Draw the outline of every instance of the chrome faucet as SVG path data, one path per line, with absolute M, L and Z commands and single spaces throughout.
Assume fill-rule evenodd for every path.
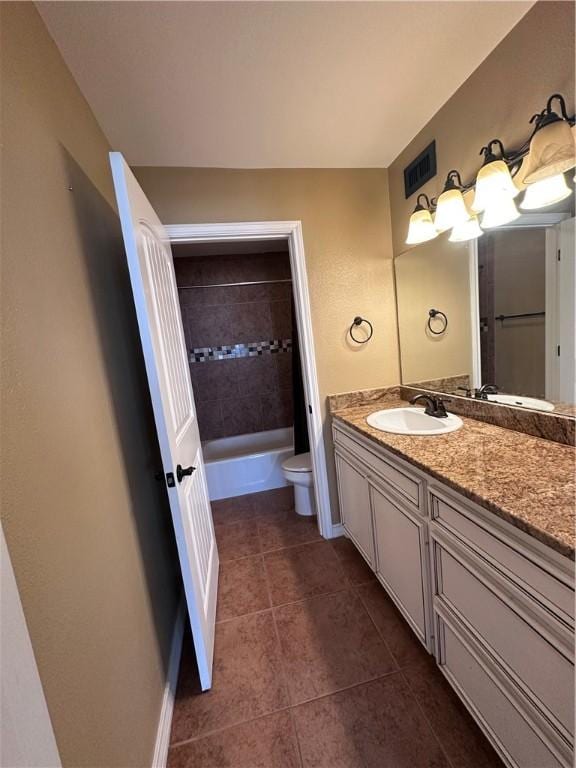
M 445 407 L 444 402 L 440 397 L 436 397 L 424 394 L 418 394 L 410 399 L 409 403 L 413 405 L 421 400 L 426 403 L 425 412 L 428 415 L 438 418 L 447 418 L 448 414 Z

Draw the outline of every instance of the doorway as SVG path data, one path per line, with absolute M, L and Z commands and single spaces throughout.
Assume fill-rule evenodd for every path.
M 318 524 L 321 535 L 328 538 L 333 536 L 311 318 L 305 259 L 300 222 L 263 222 L 253 223 L 167 226 L 178 275 L 179 257 L 199 257 L 206 270 L 219 277 L 217 282 L 198 281 L 198 286 L 179 278 L 179 290 L 189 294 L 184 300 L 189 307 L 205 299 L 208 292 L 220 291 L 223 302 L 230 291 L 254 293 L 259 283 L 262 296 L 278 296 L 283 307 L 280 317 L 272 318 L 274 333 L 262 322 L 260 331 L 257 317 L 248 322 L 256 338 L 243 337 L 240 343 L 233 337 L 216 344 L 201 344 L 200 336 L 187 340 L 190 354 L 193 386 L 195 377 L 207 380 L 205 361 L 218 359 L 223 376 L 229 379 L 232 368 L 223 369 L 222 361 L 245 358 L 243 363 L 234 363 L 245 374 L 250 364 L 246 359 L 251 355 L 262 359 L 252 370 L 269 371 L 274 356 L 274 367 L 286 371 L 289 357 L 296 372 L 288 386 L 279 388 L 262 402 L 255 386 L 253 412 L 240 418 L 247 429 L 227 428 L 225 415 L 234 403 L 218 405 L 214 399 L 205 418 L 205 435 L 202 434 L 202 404 L 199 421 L 211 498 L 216 499 L 278 487 L 284 483 L 281 462 L 294 452 L 291 420 L 295 428 L 296 453 L 303 451 L 303 432 L 309 444 Z M 209 266 L 209 260 L 233 256 L 238 260 L 228 281 L 224 272 Z M 243 253 L 251 255 L 252 264 L 243 274 L 240 268 Z M 269 413 L 272 400 L 277 404 L 277 413 Z M 274 310 L 261 302 L 263 313 Z M 195 317 L 202 317 L 198 305 L 194 311 Z

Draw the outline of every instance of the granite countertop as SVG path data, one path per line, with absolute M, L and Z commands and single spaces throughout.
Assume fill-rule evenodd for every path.
M 383 432 L 370 427 L 365 420 L 368 414 L 381 409 L 408 406 L 407 402 L 397 399 L 332 409 L 332 416 L 405 460 L 566 556 L 574 559 L 576 539 L 575 530 L 575 451 L 572 447 L 468 418 L 462 417 L 464 426 L 455 432 L 433 436 L 409 436 Z

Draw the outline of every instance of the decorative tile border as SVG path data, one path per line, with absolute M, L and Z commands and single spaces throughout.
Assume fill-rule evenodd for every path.
M 208 347 L 192 348 L 189 352 L 189 363 L 202 363 L 210 361 L 232 359 L 261 356 L 265 354 L 275 354 L 283 352 L 289 352 L 292 348 L 292 339 L 274 339 L 276 340 L 251 342 L 245 344 L 223 345 L 212 347 Z

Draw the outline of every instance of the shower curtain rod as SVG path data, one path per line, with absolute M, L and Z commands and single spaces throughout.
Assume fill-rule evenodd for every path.
M 286 279 L 267 280 L 238 282 L 232 283 L 211 284 L 205 285 L 179 285 L 177 289 L 190 289 L 213 288 L 219 288 L 241 286 L 259 285 L 281 283 L 292 283 L 291 277 Z

